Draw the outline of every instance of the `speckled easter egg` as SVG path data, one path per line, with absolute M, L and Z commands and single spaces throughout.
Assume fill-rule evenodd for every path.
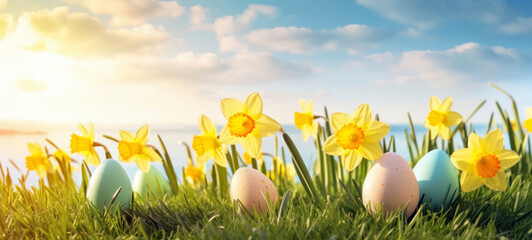
M 104 209 L 104 207 L 109 205 L 116 191 L 121 187 L 123 187 L 113 204 L 113 208 L 117 206 L 122 207 L 130 203 L 132 195 L 132 187 L 128 175 L 118 161 L 111 159 L 107 159 L 99 166 L 97 168 L 92 175 L 88 183 L 86 197 L 100 210 Z
M 436 210 L 440 210 L 442 205 L 446 209 L 452 201 L 459 195 L 459 182 L 457 172 L 448 155 L 444 151 L 436 149 L 431 151 L 422 157 L 416 165 L 413 170 L 418 182 L 420 193 L 420 199 L 424 193 L 423 201 L 429 209 Z
M 161 172 L 160 172 L 152 165 L 149 171 L 145 173 L 144 171 L 138 170 L 135 175 L 132 186 L 135 193 L 136 197 L 139 196 L 138 200 L 145 200 L 148 196 L 148 192 L 150 197 L 163 198 L 165 194 L 171 195 L 172 194 L 170 185 L 168 181 Z
M 409 164 L 399 154 L 390 152 L 384 154 L 378 159 L 368 173 L 364 181 L 362 192 L 363 203 L 370 212 L 375 213 L 377 210 L 377 205 L 381 207 L 383 212 L 386 216 L 400 208 L 403 210 L 406 208 L 406 213 L 408 217 L 414 212 L 417 206 L 419 198 L 419 190 L 416 178 Z
M 276 188 L 272 181 L 259 171 L 248 167 L 242 167 L 235 172 L 231 180 L 230 193 L 232 201 L 239 200 L 249 213 L 254 213 L 254 211 L 262 214 L 268 210 L 268 206 L 266 200 L 266 196 L 268 196 L 272 204 L 276 204 L 278 197 L 278 193 Z

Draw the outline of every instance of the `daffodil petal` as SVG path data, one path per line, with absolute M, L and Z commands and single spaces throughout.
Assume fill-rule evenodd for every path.
M 499 191 L 503 191 L 505 190 L 507 186 L 506 175 L 504 172 L 504 171 L 499 170 L 497 174 L 494 176 L 490 178 L 482 178 L 482 182 L 488 187 L 494 190 Z
M 139 142 L 143 145 L 144 145 L 147 143 L 148 139 L 150 133 L 148 125 L 144 125 L 136 132 L 135 136 L 135 140 Z
M 87 137 L 89 134 L 86 128 L 80 123 L 78 123 L 78 128 L 80 131 L 82 135 L 83 136 Z
M 323 146 L 323 151 L 328 154 L 331 155 L 342 155 L 346 154 L 347 150 L 343 149 L 337 142 L 337 138 L 336 135 L 331 135 L 325 142 Z
M 364 132 L 365 136 L 364 137 L 364 142 L 373 143 L 375 143 L 379 141 L 385 137 L 389 132 L 391 128 L 388 124 L 378 121 L 372 121 Z
M 526 110 L 527 116 L 530 118 L 532 118 L 532 107 L 527 107 Z
M 202 164 L 207 162 L 211 157 L 209 154 L 205 153 L 206 154 L 196 156 L 196 161 L 197 163 L 201 163 Z
M 444 125 L 440 125 L 439 132 L 439 134 L 443 140 L 449 140 L 451 136 L 451 132 L 449 127 Z
M 351 116 L 345 113 L 339 112 L 335 113 L 334 112 L 331 116 L 330 121 L 333 132 L 336 132 L 342 128 L 342 127 L 350 122 L 354 121 L 353 120 Z
M 532 132 L 532 118 L 530 118 L 524 121 L 524 126 L 528 132 Z
M 254 135 L 250 134 L 242 140 L 242 146 L 245 151 L 253 158 L 257 159 L 260 155 L 261 152 L 262 138 L 253 136 Z
M 92 122 L 89 123 L 88 136 L 86 137 L 88 137 L 93 140 L 94 140 L 94 126 Z
M 470 168 L 471 169 L 467 171 L 463 171 L 460 180 L 462 191 L 467 192 L 473 191 L 482 185 L 482 181 L 480 176 L 476 175 L 472 169 Z
M 430 122 L 428 116 L 425 118 L 424 125 L 423 123 L 424 127 L 425 127 L 429 129 L 430 129 L 431 125 L 430 127 Z
M 369 160 L 375 160 L 382 156 L 383 152 L 381 147 L 379 143 L 372 143 L 364 142 L 359 149 L 363 157 Z
M 462 171 L 464 171 L 470 168 L 474 161 L 474 153 L 471 149 L 467 148 L 462 148 L 464 149 L 455 150 L 451 156 L 451 161 L 455 167 L 456 168 Z
M 252 93 L 246 98 L 244 103 L 247 108 L 247 114 L 251 115 L 255 115 L 262 114 L 263 110 L 263 104 L 262 99 L 259 94 L 260 93 Z
M 303 139 L 305 142 L 309 139 L 310 135 L 310 130 L 308 126 L 306 126 L 302 129 L 302 133 Z
M 366 128 L 367 124 L 369 124 L 372 120 L 372 112 L 370 106 L 367 104 L 361 104 L 355 110 L 353 115 L 354 117 L 354 121 L 357 126 L 364 128 Z
M 232 116 L 237 113 L 242 111 L 242 102 L 236 99 L 230 98 L 226 98 L 221 101 L 221 109 L 224 116 L 227 120 Z
M 497 157 L 500 162 L 500 166 L 502 170 L 505 170 L 513 166 L 520 161 L 521 157 L 514 151 L 505 149 L 503 149 L 498 153 Z
M 503 147 L 504 142 L 503 136 L 503 132 L 499 129 L 495 129 L 491 131 L 484 137 L 484 139 L 486 148 L 485 149 L 486 152 L 494 154 L 498 153 Z
M 27 145 L 29 152 L 30 150 L 31 155 L 41 155 L 42 151 L 42 149 L 39 143 L 28 143 Z
M 264 114 L 260 114 L 262 115 L 257 119 L 255 121 L 256 130 L 261 137 L 265 137 L 270 136 L 278 132 L 281 128 L 280 124 L 276 121 L 268 116 Z
M 214 123 L 206 116 L 202 114 L 198 122 L 198 126 L 200 131 L 203 135 L 216 135 L 216 127 Z
M 318 133 L 319 129 L 319 126 L 317 122 L 315 121 L 314 121 L 310 130 L 311 135 L 315 138 L 317 138 Z
M 151 166 L 151 165 L 147 157 L 143 157 L 138 155 L 134 155 L 133 158 L 136 164 L 139 168 L 139 169 L 145 173 L 147 173 L 149 170 Z
M 452 97 L 448 97 L 444 99 L 440 107 L 440 111 L 443 112 L 447 112 L 449 111 L 451 107 L 453 102 L 453 98 Z
M 87 163 L 91 164 L 96 166 L 100 164 L 100 160 L 98 155 L 95 150 L 91 150 L 93 151 L 85 151 L 83 154 Z
M 162 158 L 152 149 L 147 147 L 143 147 L 142 150 L 142 154 L 146 155 L 150 160 L 151 161 L 158 162 L 162 162 Z
M 223 148 L 219 148 L 215 150 L 214 149 L 215 153 L 214 160 L 216 164 L 217 164 L 222 167 L 227 167 L 227 160 L 225 152 L 224 153 Z
M 120 136 L 123 141 L 130 142 L 134 142 L 135 140 L 135 139 L 131 133 L 127 131 L 121 130 L 120 129 L 119 134 Z
M 440 129 L 440 125 L 436 126 L 432 126 L 429 128 L 430 134 L 431 139 L 434 140 L 438 136 Z
M 430 109 L 433 110 L 437 110 L 437 112 L 440 108 L 442 103 L 441 103 L 440 99 L 436 96 L 431 96 L 430 101 Z
M 241 140 L 241 138 L 231 135 L 228 125 L 225 125 L 222 129 L 220 133 L 220 139 L 219 139 L 222 144 L 231 145 L 233 145 L 239 143 Z
M 357 151 L 352 150 L 343 155 L 342 158 L 342 164 L 347 171 L 351 171 L 355 169 L 360 163 L 362 160 L 363 156 Z
M 458 113 L 453 111 L 449 111 L 447 116 L 446 116 L 444 124 L 450 127 L 458 124 L 461 122 L 462 122 L 462 116 Z
M 471 133 L 468 140 L 468 148 L 470 148 L 474 151 L 483 151 L 484 147 L 483 146 L 483 139 L 478 135 L 474 133 Z

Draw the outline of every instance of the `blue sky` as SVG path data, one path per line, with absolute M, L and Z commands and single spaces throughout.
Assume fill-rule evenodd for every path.
M 78 122 L 133 123 L 195 123 L 201 114 L 206 114 L 217 122 L 223 123 L 218 101 L 227 97 L 243 99 L 250 93 L 257 91 L 263 96 L 266 113 L 283 123 L 293 123 L 293 111 L 300 110 L 299 98 L 313 99 L 318 113 L 325 104 L 332 112 L 341 111 L 351 113 L 360 103 L 369 103 L 386 123 L 403 123 L 407 121 L 406 112 L 411 112 L 415 122 L 422 122 L 429 110 L 428 102 L 431 95 L 455 98 L 453 109 L 466 116 L 483 100 L 489 100 L 473 121 L 486 122 L 491 112 L 496 111 L 494 100 L 508 105 L 507 99 L 487 84 L 494 82 L 513 94 L 523 115 L 527 106 L 532 106 L 532 22 L 532 3 L 525 1 L 429 1 L 413 0 L 403 1 L 381 0 L 325 1 L 192 1 L 118 0 L 111 4 L 103 0 L 55 0 L 51 1 L 21 0 L 0 0 L 0 83 L 0 94 L 5 98 L 0 103 L 0 119 Z

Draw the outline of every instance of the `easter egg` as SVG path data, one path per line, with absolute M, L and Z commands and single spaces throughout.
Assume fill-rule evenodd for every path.
M 422 157 L 416 165 L 413 170 L 418 182 L 420 194 L 420 199 L 423 195 L 423 203 L 426 203 L 426 206 L 433 210 L 440 210 L 442 205 L 446 209 L 452 201 L 459 195 L 459 182 L 457 172 L 448 155 L 444 151 L 436 149 L 431 151 Z
M 132 186 L 136 196 L 140 200 L 145 200 L 148 196 L 152 196 L 158 198 L 163 198 L 165 194 L 172 194 L 170 185 L 168 181 L 161 172 L 160 172 L 152 165 L 149 171 L 145 173 L 144 171 L 138 170 L 135 175 Z
M 390 152 L 384 154 L 379 158 L 368 172 L 363 184 L 362 195 L 363 203 L 370 212 L 375 213 L 379 206 L 386 217 L 392 212 L 396 211 L 401 208 L 402 211 L 406 210 L 407 217 L 411 216 L 417 206 L 419 198 L 419 190 L 416 178 L 409 164 L 399 154 Z
M 86 197 L 100 210 L 104 209 L 104 207 L 109 205 L 116 191 L 122 186 L 121 190 L 113 203 L 113 209 L 117 206 L 122 207 L 130 203 L 132 195 L 132 189 L 130 181 L 127 174 L 118 161 L 112 159 L 108 159 L 96 168 L 89 181 L 87 188 Z
M 278 199 L 278 193 L 276 188 L 272 181 L 259 171 L 255 169 L 247 167 L 242 167 L 235 172 L 231 180 L 230 191 L 231 200 L 234 201 L 239 200 L 246 209 L 244 212 L 248 212 L 254 214 L 255 211 L 261 214 L 267 211 L 268 209 L 266 198 L 269 197 L 270 202 L 275 205 Z

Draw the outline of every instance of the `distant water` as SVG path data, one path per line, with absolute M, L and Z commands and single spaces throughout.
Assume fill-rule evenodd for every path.
M 69 150 L 70 134 L 79 132 L 74 124 L 69 124 L 65 126 L 32 126 L 35 130 L 31 130 L 23 134 L 15 129 L 16 134 L 0 135 L 0 161 L 4 168 L 8 168 L 13 179 L 16 183 L 21 175 L 9 161 L 11 159 L 20 168 L 21 172 L 26 173 L 25 158 L 29 153 L 27 146 L 27 142 L 37 142 L 53 151 L 53 147 L 45 142 L 45 138 L 52 140 L 60 147 Z M 182 182 L 182 167 L 186 167 L 186 161 L 187 155 L 185 147 L 177 142 L 184 141 L 190 144 L 194 135 L 199 133 L 197 126 L 189 125 L 167 126 L 159 126 L 155 125 L 150 128 L 151 133 L 149 143 L 157 147 L 161 146 L 157 139 L 157 133 L 161 136 L 165 143 L 179 178 Z M 299 150 L 307 166 L 312 169 L 311 163 L 318 157 L 313 138 L 306 142 L 303 141 L 300 131 L 293 126 L 284 125 L 284 130 L 289 134 Z M 114 158 L 118 157 L 117 143 L 102 137 L 103 133 L 118 138 L 118 130 L 122 129 L 134 132 L 139 126 L 126 127 L 112 126 L 100 126 L 96 125 L 96 141 L 105 144 L 110 150 Z M 391 125 L 391 131 L 385 139 L 389 140 L 390 136 L 394 135 L 397 147 L 396 151 L 406 159 L 410 159 L 404 132 L 405 129 L 409 129 L 409 125 L 405 124 Z M 263 152 L 274 154 L 274 136 L 263 139 Z M 134 163 L 129 164 L 121 163 L 132 180 L 138 168 Z M 415 125 L 415 131 L 420 145 L 426 130 L 422 125 Z M 32 171 L 28 177 L 27 186 L 38 184 L 38 175 Z M 485 133 L 487 127 L 483 124 L 478 124 L 474 127 L 482 137 Z M 79 184 L 81 177 L 81 172 L 73 173 L 75 181 Z M 157 169 L 164 173 L 162 165 L 158 163 L 153 163 Z M 281 135 L 277 134 L 280 146 L 285 146 Z M 462 147 L 462 141 L 455 141 L 457 149 Z M 104 157 L 103 150 L 98 150 L 103 161 Z M 80 156 L 76 154 L 72 157 L 77 160 L 81 160 Z M 96 167 L 91 165 L 89 170 L 94 171 Z M 265 157 L 266 163 L 270 164 L 269 158 Z M 242 149 L 238 147 L 239 153 L 243 153 Z M 207 166 L 210 170 L 211 160 Z M 288 158 L 290 153 L 285 149 Z M 0 129 L 4 128 L 0 124 Z

